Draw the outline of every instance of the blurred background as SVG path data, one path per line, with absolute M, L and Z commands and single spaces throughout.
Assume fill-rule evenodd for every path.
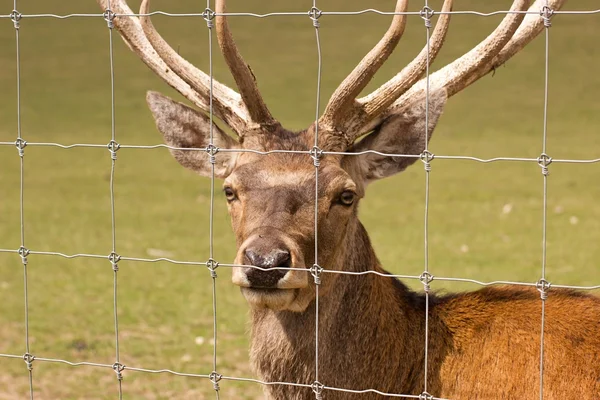
M 430 220 L 430 271 L 435 276 L 534 282 L 541 277 L 542 235 L 542 174 L 537 163 L 434 160 L 431 175 Z M 111 136 L 109 34 L 103 18 L 22 18 L 20 31 L 22 135 L 29 142 L 107 144 Z M 212 372 L 212 281 L 206 267 L 121 261 L 119 267 L 120 361 L 127 366 L 204 374 Z M 115 175 L 117 252 L 123 256 L 201 261 L 208 260 L 210 181 L 181 168 L 165 149 L 119 149 Z M 30 146 L 25 149 L 24 202 L 26 248 L 38 251 L 108 255 L 112 249 L 109 182 L 111 157 L 106 148 L 72 148 Z M 542 151 L 544 76 L 544 40 L 542 35 L 500 69 L 451 99 L 430 144 L 435 155 L 537 158 Z M 29 321 L 31 352 L 39 357 L 112 364 L 115 360 L 112 268 L 108 260 L 29 255 Z M 555 15 L 550 33 L 548 154 L 554 158 L 591 159 L 600 157 L 600 76 L 598 72 L 600 15 Z M 317 68 L 315 33 L 311 21 L 306 16 L 279 16 L 270 18 L 230 17 L 230 24 L 239 47 L 254 72 L 271 112 L 289 129 L 304 129 L 314 120 Z M 600 164 L 552 164 L 550 170 L 548 197 L 547 279 L 554 284 L 599 285 Z M 372 184 L 359 210 L 384 267 L 394 273 L 418 275 L 423 271 L 424 170 L 418 165 L 398 176 Z M 162 142 L 145 103 L 145 92 L 151 89 L 181 99 L 128 50 L 115 31 L 114 49 L 117 142 L 150 146 Z M 324 16 L 320 18 L 323 65 L 321 104 L 384 33 L 392 18 L 370 13 L 356 16 Z M 247 307 L 237 288 L 230 283 L 229 270 L 222 268 L 217 279 L 218 371 L 227 376 L 254 377 L 248 362 Z M 37 399 L 115 399 L 118 385 L 113 370 L 34 361 L 34 386 Z M 0 354 L 25 354 L 23 268 L 17 253 L 0 253 Z M 125 371 L 124 399 L 194 399 L 215 398 L 209 380 Z M 14 146 L 0 146 L 0 248 L 14 250 L 20 247 L 19 157 Z M 0 27 L 0 142 L 14 142 L 17 136 L 15 32 L 11 20 L 2 17 Z M 153 22 L 172 46 L 198 67 L 208 72 L 208 32 L 201 17 L 154 17 Z M 502 18 L 459 15 L 453 17 L 446 43 L 432 69 L 439 68 L 472 48 L 495 28 Z M 381 69 L 368 89 L 383 83 L 410 61 L 426 43 L 422 20 L 415 15 L 394 55 Z M 0 357 L 0 399 L 27 398 L 29 389 L 27 370 L 22 360 Z M 215 260 L 232 262 L 236 250 L 223 196 L 217 189 L 214 216 Z M 100 13 L 95 1 L 29 0 L 17 2 L 21 14 Z M 313 2 L 229 0 L 228 10 L 234 12 L 308 11 Z M 318 0 L 318 7 L 325 11 L 394 10 L 394 0 Z M 222 399 L 261 399 L 262 388 L 258 384 L 221 381 Z M 154 0 L 152 9 L 174 13 L 203 12 L 203 2 L 188 0 Z M 510 8 L 509 0 L 459 0 L 454 9 L 486 12 Z M 235 84 L 216 49 L 213 74 L 223 83 Z M 474 290 L 479 286 L 434 281 L 432 287 L 437 291 Z M 566 10 L 591 10 L 598 7 L 596 0 L 567 1 Z M 3 0 L 0 14 L 10 14 L 14 1 Z M 423 3 L 413 0 L 411 10 L 419 10 Z M 438 10 L 443 2 L 434 0 L 429 5 Z M 140 0 L 130 0 L 131 7 L 137 11 Z M 407 283 L 419 290 L 419 281 Z

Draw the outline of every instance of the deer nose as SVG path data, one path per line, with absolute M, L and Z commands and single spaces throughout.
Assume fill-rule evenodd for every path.
M 285 276 L 290 265 L 291 257 L 289 251 L 281 249 L 273 249 L 269 251 L 262 252 L 255 249 L 246 249 L 244 253 L 245 259 L 245 264 L 263 268 L 264 270 L 253 268 L 245 268 L 244 271 L 251 287 L 260 288 L 276 288 L 279 280 Z

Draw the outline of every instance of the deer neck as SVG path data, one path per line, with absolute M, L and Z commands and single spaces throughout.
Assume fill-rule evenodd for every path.
M 422 385 L 423 347 L 425 323 L 423 300 L 395 278 L 386 278 L 371 274 L 356 276 L 349 275 L 323 274 L 322 279 L 335 279 L 334 286 L 319 298 L 319 358 L 320 380 L 329 384 L 335 383 L 338 387 L 367 388 L 374 370 L 387 370 L 382 375 L 379 390 L 394 390 L 398 393 L 406 393 Z M 315 306 L 314 302 L 303 312 L 275 311 L 264 309 L 256 309 L 252 311 L 251 359 L 255 369 L 265 381 L 312 382 L 315 378 L 315 329 L 316 325 Z M 355 225 L 350 228 L 342 249 L 340 258 L 346 271 L 359 272 L 373 270 L 384 273 L 376 256 L 364 227 L 357 219 Z M 294 389 L 269 387 L 275 398 L 306 398 L 292 393 Z

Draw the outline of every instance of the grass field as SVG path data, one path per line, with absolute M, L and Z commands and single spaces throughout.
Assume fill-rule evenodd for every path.
M 430 215 L 430 270 L 436 276 L 536 282 L 540 276 L 542 248 L 542 176 L 536 163 L 435 160 L 432 165 Z M 111 136 L 109 45 L 106 23 L 100 18 L 23 18 L 20 31 L 21 48 L 22 132 L 28 142 L 107 144 Z M 119 279 L 120 361 L 127 366 L 205 374 L 212 370 L 212 283 L 206 267 L 120 261 Z M 150 150 L 120 149 L 115 177 L 117 252 L 123 256 L 149 258 L 165 255 L 178 260 L 208 260 L 210 183 L 181 168 L 163 148 Z M 106 149 L 41 147 L 31 145 L 24 152 L 24 186 L 25 244 L 30 250 L 108 255 L 112 248 L 109 182 L 110 156 Z M 451 100 L 431 142 L 432 153 L 482 157 L 538 157 L 542 148 L 544 76 L 544 39 L 540 37 L 509 63 Z M 113 273 L 108 260 L 31 255 L 28 262 L 30 351 L 38 357 L 112 364 L 115 360 L 113 308 Z M 600 157 L 600 76 L 596 71 L 599 59 L 600 14 L 585 16 L 555 16 L 550 33 L 550 82 L 547 153 L 555 158 L 591 159 Z M 230 20 L 238 45 L 252 67 L 271 112 L 287 127 L 295 130 L 308 126 L 314 117 L 317 64 L 314 29 L 308 17 L 236 18 Z M 600 284 L 600 164 L 554 164 L 550 167 L 548 207 L 547 277 L 553 283 L 585 285 Z M 417 165 L 399 176 L 373 184 L 359 210 L 384 266 L 395 273 L 419 275 L 423 269 L 424 171 Z M 173 91 L 153 75 L 115 35 L 116 135 L 120 144 L 158 144 L 161 140 L 145 104 L 145 90 L 158 90 L 177 98 Z M 359 16 L 323 16 L 320 28 L 323 52 L 322 105 L 339 83 L 385 31 L 390 17 L 367 14 Z M 247 355 L 247 304 L 229 280 L 229 270 L 220 269 L 217 281 L 218 371 L 227 376 L 253 377 Z M 115 399 L 118 384 L 113 370 L 36 361 L 33 372 L 36 399 Z M 0 354 L 25 354 L 23 269 L 19 255 L 0 251 Z M 199 399 L 215 397 L 209 380 L 125 371 L 123 390 L 125 399 Z M 16 250 L 20 245 L 19 159 L 15 146 L 0 146 L 0 249 Z M 4 17 L 0 21 L 0 142 L 14 142 L 17 136 L 15 38 L 12 21 Z M 208 68 L 207 28 L 203 19 L 155 17 L 156 26 L 179 52 L 207 72 Z M 468 50 L 496 27 L 501 17 L 454 16 L 446 44 L 433 68 L 440 67 Z M 370 87 L 384 82 L 417 54 L 426 39 L 421 18 L 411 18 L 404 39 Z M 0 357 L 0 399 L 27 398 L 29 387 L 26 368 L 22 360 Z M 214 258 L 223 262 L 234 260 L 235 246 L 222 194 L 218 191 L 214 215 Z M 20 0 L 17 7 L 22 14 L 99 12 L 94 1 Z M 311 2 L 230 1 L 230 11 L 305 11 Z M 392 9 L 394 1 L 319 0 L 322 10 Z M 222 399 L 260 399 L 261 388 L 257 384 L 222 381 Z M 202 4 L 191 0 L 155 0 L 152 8 L 173 12 L 202 12 Z M 510 1 L 460 0 L 455 9 L 487 11 L 508 9 Z M 233 84 L 220 56 L 215 54 L 215 76 L 224 83 Z M 476 285 L 433 282 L 436 290 L 474 290 Z M 595 9 L 597 0 L 567 1 L 567 9 Z M 0 15 L 10 13 L 13 3 L 5 0 Z M 423 4 L 415 0 L 410 8 L 417 11 Z M 434 10 L 442 2 L 430 1 Z

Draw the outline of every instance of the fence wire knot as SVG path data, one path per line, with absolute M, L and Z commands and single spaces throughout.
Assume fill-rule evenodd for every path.
M 554 14 L 554 10 L 552 9 L 548 6 L 543 6 L 540 12 L 540 16 L 542 17 L 544 24 L 545 27 L 547 28 L 551 27 L 551 19 Z
M 115 372 L 119 381 L 122 381 L 123 379 L 122 371 L 125 369 L 125 365 L 122 364 L 118 362 L 115 362 L 112 366 L 112 368 Z
M 117 158 L 117 152 L 120 148 L 120 144 L 117 142 L 113 140 L 112 140 L 107 144 L 107 148 L 111 154 L 111 158 L 112 160 L 116 160 Z
M 322 394 L 324 387 L 324 385 L 318 381 L 316 381 L 311 384 L 311 388 L 314 394 L 315 394 L 315 398 L 318 400 L 322 400 Z
M 316 285 L 320 285 L 321 283 L 321 273 L 323 272 L 323 268 L 318 265 L 319 264 L 314 264 L 309 270 L 314 279 L 314 281 Z
M 18 248 L 18 253 L 22 259 L 22 263 L 26 266 L 28 262 L 27 257 L 30 253 L 30 250 L 23 246 L 22 246 Z
M 33 361 L 35 360 L 35 356 L 29 353 L 25 353 L 23 356 L 23 359 L 26 364 L 28 370 L 31 371 L 32 371 L 33 367 Z
M 430 283 L 434 280 L 434 276 L 425 270 L 419 277 L 419 279 L 424 286 L 424 290 L 427 294 L 430 290 Z
M 322 15 L 322 11 L 316 7 L 312 7 L 308 12 L 308 17 L 312 20 L 313 24 L 314 27 L 317 28 L 321 25 L 320 24 L 318 20 Z
M 204 19 L 206 22 L 209 29 L 213 27 L 213 22 L 216 15 L 215 11 L 209 8 L 206 8 L 201 14 Z
M 217 276 L 216 270 L 220 264 L 210 257 L 206 263 L 206 265 L 210 272 L 212 278 L 216 278 Z
M 551 157 L 544 153 L 543 153 L 538 157 L 537 161 L 538 165 L 542 168 L 542 173 L 544 176 L 548 176 L 549 174 L 548 166 L 553 162 L 552 157 Z
M 13 10 L 9 15 L 12 22 L 13 22 L 14 26 L 14 28 L 18 30 L 20 26 L 20 21 L 22 17 L 22 14 L 16 10 Z
M 310 151 L 310 155 L 313 160 L 313 163 L 315 167 L 319 167 L 320 165 L 320 159 L 322 158 L 323 154 L 323 150 L 316 146 L 314 146 Z
M 18 138 L 15 142 L 15 147 L 17 148 L 19 156 L 22 157 L 24 156 L 24 150 L 27 145 L 27 141 L 21 138 Z
M 548 292 L 551 286 L 551 283 L 542 278 L 536 283 L 536 287 L 539 292 L 540 292 L 540 296 L 542 300 L 546 300 L 548 296 Z
M 209 160 L 211 164 L 215 164 L 216 162 L 216 155 L 219 151 L 219 148 L 217 147 L 213 144 L 209 144 L 206 148 L 205 150 L 206 152 L 209 156 Z
M 431 28 L 431 18 L 434 16 L 435 12 L 434 10 L 427 6 L 426 6 L 420 11 L 420 15 L 423 20 L 424 20 L 425 26 L 427 28 Z
M 119 260 L 120 262 L 121 256 L 115 252 L 111 252 L 108 257 L 108 259 L 111 263 L 112 265 L 113 271 L 117 272 L 119 269 L 118 264 Z
M 219 382 L 222 378 L 222 375 L 218 373 L 215 371 L 214 371 L 210 373 L 209 378 L 213 385 L 213 387 L 215 391 L 219 391 L 220 389 Z
M 424 165 L 425 171 L 430 172 L 431 170 L 431 162 L 435 157 L 435 155 L 427 150 L 424 150 L 419 156 Z
M 116 15 L 112 10 L 108 9 L 106 9 L 103 14 L 103 17 L 106 22 L 109 29 L 113 29 L 114 27 L 114 19 L 116 16 Z
M 424 392 L 420 394 L 418 398 L 420 400 L 433 400 L 433 395 L 432 395 L 427 392 Z

